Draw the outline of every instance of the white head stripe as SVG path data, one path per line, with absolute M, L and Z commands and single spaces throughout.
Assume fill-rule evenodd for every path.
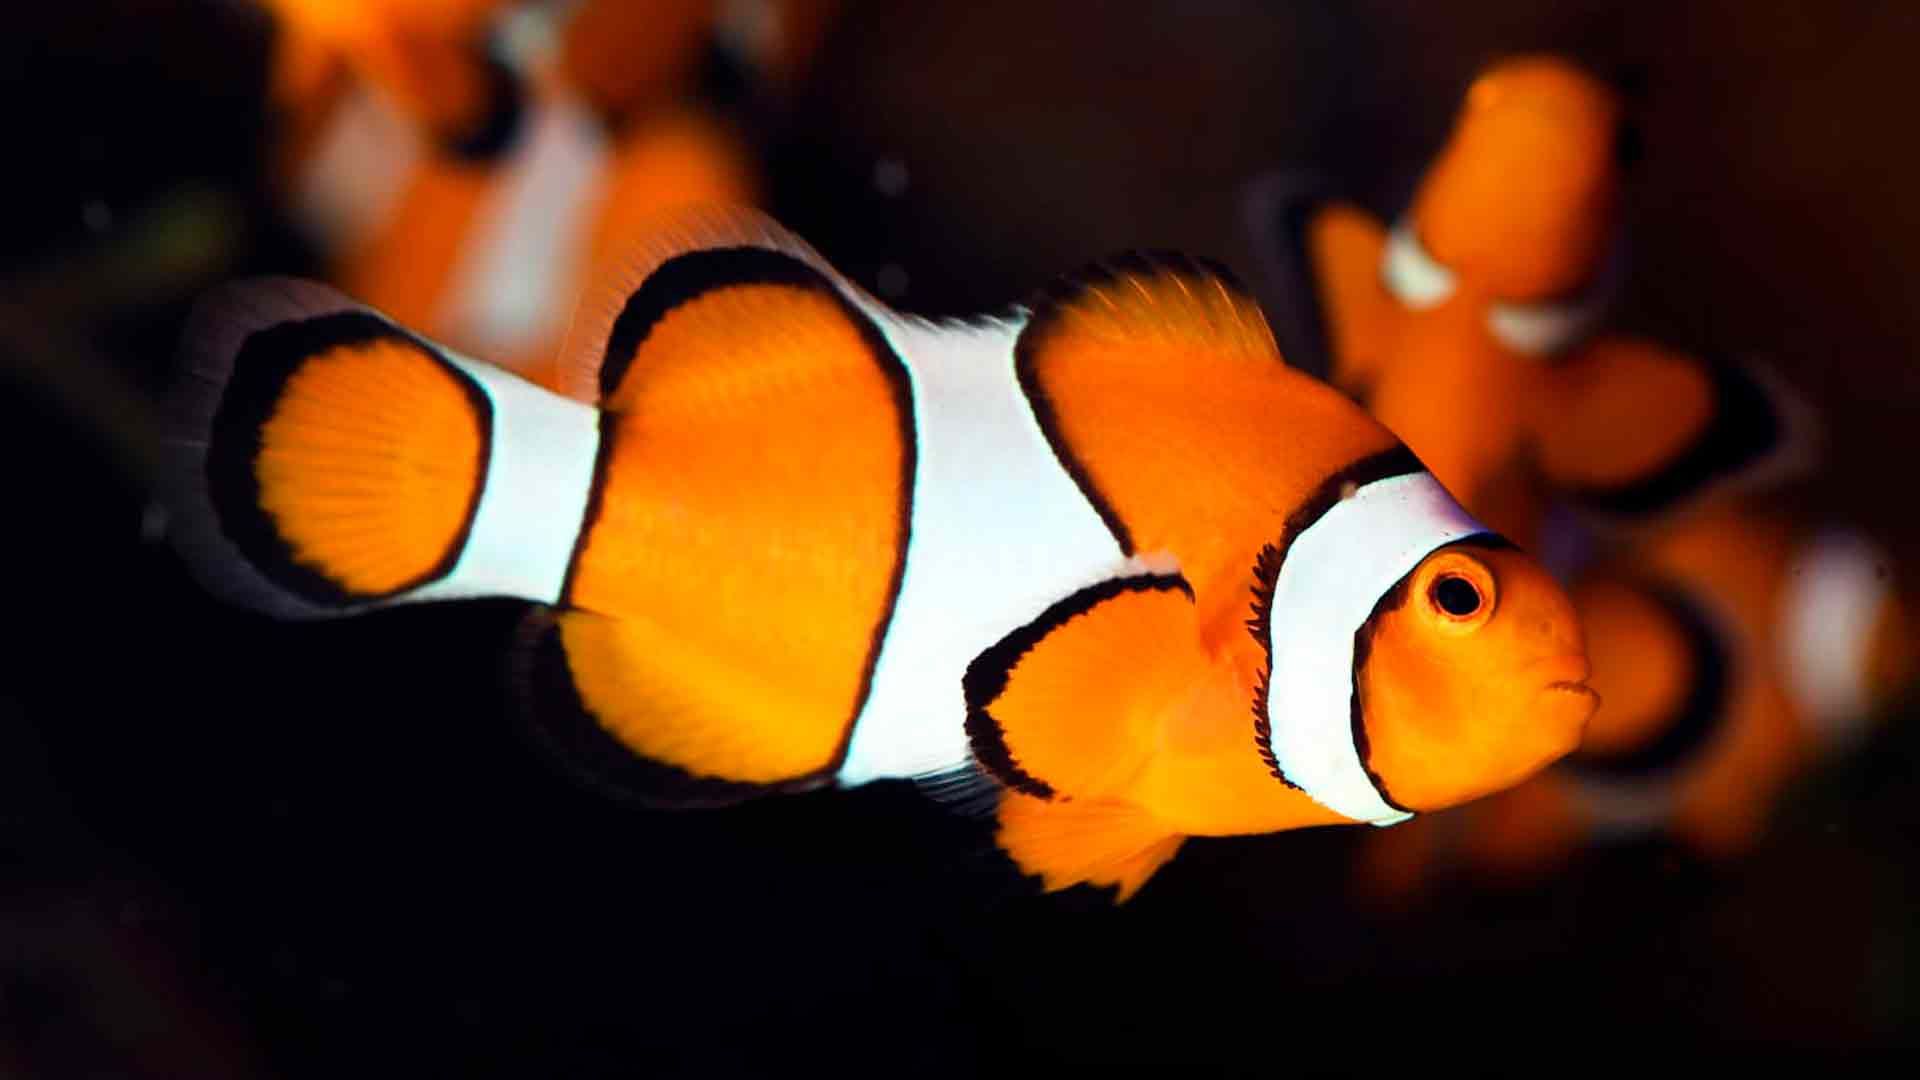
M 1418 309 L 1435 307 L 1449 298 L 1455 290 L 1456 278 L 1452 271 L 1434 259 L 1422 246 L 1411 224 L 1403 220 L 1395 223 L 1387 235 L 1382 257 L 1381 280 L 1390 293 L 1408 307 Z
M 1353 638 L 1382 596 L 1436 548 L 1488 530 L 1465 512 L 1429 473 L 1422 471 L 1387 478 L 1362 486 L 1295 537 L 1277 574 L 1269 617 L 1270 680 L 1267 705 L 1272 752 L 1284 775 L 1319 803 L 1355 820 L 1388 825 L 1411 816 L 1387 804 L 1368 776 L 1352 738 Z
M 558 601 L 591 490 L 600 436 L 597 409 L 550 392 L 491 365 L 449 357 L 483 392 L 492 406 L 491 438 L 485 482 L 466 542 L 451 572 L 399 599 L 410 601 L 509 596 L 551 603 Z
M 1515 352 L 1536 357 L 1553 355 L 1581 342 L 1604 317 L 1624 282 L 1626 262 L 1624 230 L 1619 230 L 1592 281 L 1579 295 L 1561 301 L 1495 302 L 1486 314 L 1488 330 L 1496 340 Z
M 1879 572 L 1883 556 L 1864 536 L 1848 531 L 1835 530 L 1821 534 L 1797 552 L 1788 573 L 1779 638 L 1784 655 L 1781 659 L 1790 689 L 1815 729 L 1828 738 L 1846 736 L 1864 719 L 1872 704 L 1866 676 L 1876 620 L 1892 589 Z

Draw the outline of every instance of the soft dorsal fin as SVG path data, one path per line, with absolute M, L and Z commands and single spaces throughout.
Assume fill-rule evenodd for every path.
M 1033 304 L 1026 337 L 1034 348 L 1049 333 L 1070 333 L 1101 341 L 1122 341 L 1136 347 L 1143 345 L 1179 348 L 1209 358 L 1271 362 L 1280 357 L 1273 334 L 1256 300 L 1228 268 L 1210 260 L 1172 252 L 1142 251 L 1115 255 L 1055 281 Z
M 868 312 L 879 306 L 840 276 L 811 248 L 770 219 L 750 209 L 699 207 L 675 211 L 638 230 L 638 242 L 594 270 L 595 285 L 582 297 L 559 360 L 558 386 L 562 393 L 618 412 L 627 410 L 635 372 L 648 369 L 656 356 L 669 353 L 682 365 L 717 375 L 778 352 L 783 359 L 800 363 L 841 339 L 873 338 L 879 334 Z

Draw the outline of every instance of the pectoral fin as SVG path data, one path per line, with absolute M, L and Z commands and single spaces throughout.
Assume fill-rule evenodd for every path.
M 1159 716 L 1197 670 L 1198 636 L 1192 589 L 1179 574 L 1146 573 L 1108 579 L 1061 600 L 981 654 L 969 667 L 963 682 L 967 706 L 967 731 L 976 763 L 1005 788 L 1041 801 L 1109 797 L 1116 795 L 1151 757 Z
M 1125 901 L 1177 850 L 1182 837 L 1128 797 L 1128 789 L 1158 749 L 1159 724 L 1199 674 L 1199 640 L 1192 589 L 1179 574 L 1150 572 L 1117 577 L 1089 587 L 1058 603 L 981 655 L 969 668 L 964 683 L 968 709 L 967 727 L 976 765 L 1003 789 L 997 810 L 999 846 L 1023 873 L 1039 877 L 1048 892 L 1083 883 L 1118 889 L 1117 900 Z
M 1053 802 L 1009 792 L 1000 804 L 996 838 L 1000 847 L 1023 872 L 1040 878 L 1045 891 L 1057 891 L 1078 884 L 1117 888 L 1115 902 L 1125 902 L 1177 851 L 1184 839 L 1130 804 L 1103 801 Z

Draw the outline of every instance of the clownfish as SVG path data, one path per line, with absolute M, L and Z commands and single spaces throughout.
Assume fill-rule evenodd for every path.
M 253 0 L 270 25 L 267 101 L 280 126 L 277 167 L 283 186 L 306 185 L 307 160 L 335 135 L 343 116 L 366 110 L 368 94 L 401 116 L 441 152 L 470 161 L 487 157 L 509 138 L 518 120 L 518 91 L 511 69 L 494 45 L 492 32 L 510 0 Z
M 282 618 L 337 617 L 394 605 L 490 596 L 534 602 L 515 654 L 524 707 L 548 747 L 599 784 L 652 807 L 719 805 L 773 793 L 905 778 L 959 805 L 992 804 L 998 847 L 1051 890 L 1088 882 L 1129 897 L 1191 835 L 1252 834 L 1334 822 L 1388 824 L 1515 784 L 1574 747 L 1596 705 L 1580 630 L 1565 592 L 1541 566 L 1470 517 L 1405 447 L 1339 393 L 1286 365 L 1256 304 L 1223 268 L 1176 255 L 1127 255 L 1060 280 L 1029 306 L 969 322 L 929 322 L 889 310 L 772 222 L 728 210 L 651 229 L 626 275 L 601 282 L 578 310 L 556 393 L 432 342 L 326 286 L 278 278 L 235 284 L 201 302 L 183 339 L 187 373 L 170 415 L 171 537 L 200 581 L 228 601 Z
M 1513 789 L 1377 839 L 1360 863 L 1363 885 L 1376 896 L 1407 893 L 1444 861 L 1521 881 L 1551 870 L 1589 842 L 1622 835 L 1663 834 L 1700 858 L 1725 861 L 1753 849 L 1784 790 L 1810 769 L 1859 743 L 1869 720 L 1911 682 L 1920 665 L 1912 616 L 1881 548 L 1862 532 L 1844 525 L 1806 526 L 1761 508 L 1736 505 L 1704 513 L 1670 527 L 1633 559 L 1615 559 L 1588 569 L 1570 589 L 1593 663 L 1592 682 L 1608 704 L 1590 723 L 1580 748 L 1555 767 Z
M 1301 180 L 1274 180 L 1256 189 L 1253 206 L 1269 273 L 1295 310 L 1282 341 L 1292 352 L 1323 353 L 1328 377 L 1417 450 L 1441 480 L 1481 518 L 1530 549 L 1539 542 L 1549 502 L 1564 497 L 1596 518 L 1636 524 L 1714 496 L 1752 490 L 1804 469 L 1815 434 L 1809 412 L 1772 374 L 1752 365 L 1704 362 L 1649 340 L 1596 333 L 1624 278 L 1625 246 L 1620 214 L 1624 128 L 1621 101 L 1609 86 L 1567 62 L 1551 56 L 1522 56 L 1496 64 L 1473 80 L 1447 143 L 1427 169 L 1405 214 L 1389 225 Z
M 1566 762 L 1578 815 L 1596 829 L 1665 827 L 1710 858 L 1736 855 L 1754 845 L 1779 794 L 1791 780 L 1830 753 L 1856 744 L 1868 719 L 1911 679 L 1915 669 L 1913 626 L 1883 550 L 1863 533 L 1842 525 L 1802 527 L 1778 515 L 1730 508 L 1679 524 L 1630 561 L 1609 565 L 1576 582 L 1572 594 L 1605 659 L 1605 685 L 1619 696 L 1620 708 L 1590 729 L 1581 749 Z
M 310 141 L 289 200 L 294 219 L 333 264 L 328 276 L 344 290 L 439 341 L 549 383 L 572 298 L 598 265 L 619 254 L 616 244 L 632 225 L 677 206 L 706 203 L 753 204 L 760 197 L 757 167 L 743 139 L 716 115 L 696 107 L 624 100 L 617 131 L 607 120 L 610 108 L 572 80 L 582 74 L 577 55 L 602 56 L 609 47 L 598 5 L 565 15 L 523 14 L 511 34 L 500 12 L 471 38 L 450 36 L 444 44 L 491 74 L 492 96 L 472 102 L 491 111 L 468 122 L 486 136 L 452 143 L 382 82 L 366 80 L 346 90 L 321 134 Z M 695 49 L 704 17 L 657 24 L 649 48 Z M 679 71 L 667 58 L 627 52 L 627 63 Z M 686 41 L 664 31 L 686 23 Z M 459 97 L 457 81 L 449 84 L 449 109 Z M 656 23 L 664 11 L 645 6 Z M 599 42 L 591 52 L 578 42 Z

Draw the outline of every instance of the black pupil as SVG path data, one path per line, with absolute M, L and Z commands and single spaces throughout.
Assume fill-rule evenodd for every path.
M 1451 576 L 1442 579 L 1434 585 L 1433 593 L 1435 600 L 1442 610 L 1455 617 L 1464 617 L 1472 614 L 1480 607 L 1480 594 L 1474 585 L 1464 578 Z

